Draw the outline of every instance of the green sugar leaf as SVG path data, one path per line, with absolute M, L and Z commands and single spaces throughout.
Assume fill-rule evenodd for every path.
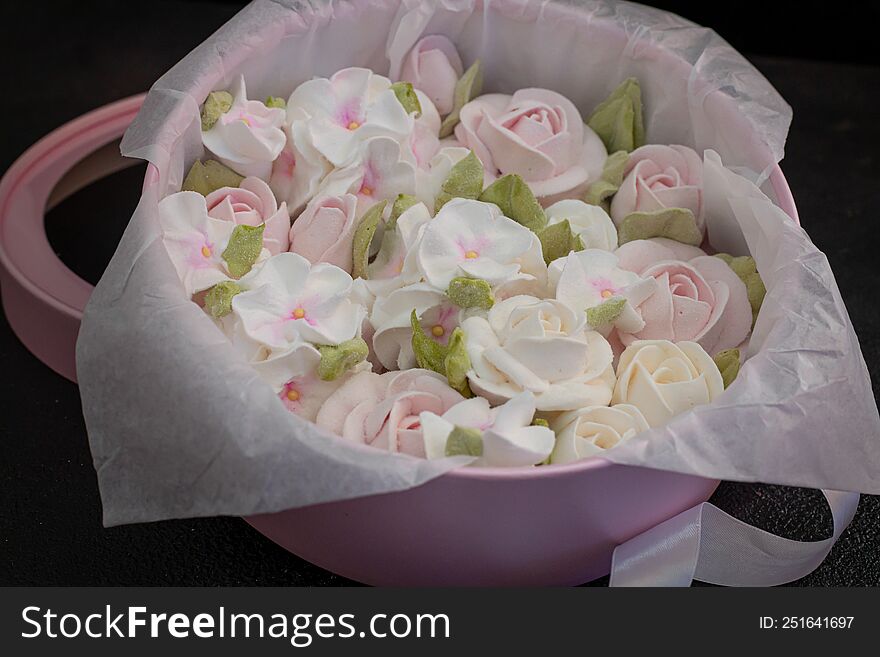
M 375 204 L 365 213 L 357 227 L 353 239 L 353 263 L 352 278 L 360 278 L 368 279 L 368 270 L 370 246 L 388 201 L 383 200 Z
M 265 223 L 258 226 L 238 225 L 234 228 L 226 248 L 221 255 L 222 259 L 226 261 L 228 270 L 233 277 L 238 278 L 248 273 L 259 256 L 262 249 L 262 241 Z
M 651 212 L 637 212 L 627 215 L 618 227 L 618 239 L 620 246 L 633 240 L 646 239 L 654 237 L 663 237 L 698 247 L 702 241 L 702 234 L 697 226 L 693 211 L 683 208 L 666 208 Z
M 407 210 L 419 202 L 415 196 L 407 194 L 399 194 L 393 202 L 389 219 L 386 224 L 386 230 L 390 230 L 394 228 L 400 216 Z
M 410 82 L 401 82 L 392 83 L 391 88 L 400 103 L 408 114 L 416 113 L 416 116 L 420 116 L 422 111 L 418 97 L 413 86 Z
M 482 164 L 472 150 L 468 155 L 453 166 L 449 175 L 444 182 L 435 201 L 435 214 L 447 202 L 453 198 L 478 199 L 483 191 L 483 180 L 484 172 Z
M 412 340 L 412 347 L 417 361 L 418 367 L 434 371 L 446 377 L 446 365 L 445 360 L 448 352 L 447 348 L 430 338 L 425 332 L 420 323 L 415 308 L 411 314 Z
M 753 326 L 766 294 L 766 288 L 757 270 L 754 259 L 750 256 L 742 256 L 734 257 L 725 253 L 720 253 L 715 256 L 725 261 L 743 282 L 746 287 L 753 317 Z
M 483 453 L 483 446 L 482 433 L 477 429 L 465 427 L 461 427 L 456 425 L 448 436 L 445 451 L 445 456 L 455 456 L 462 455 L 480 457 Z
M 481 279 L 474 279 L 463 277 L 456 277 L 451 281 L 446 293 L 447 295 L 454 304 L 462 308 L 478 308 L 486 310 L 490 309 L 494 304 L 494 298 L 490 284 L 486 281 Z
M 229 111 L 233 103 L 233 97 L 228 91 L 216 91 L 209 94 L 203 105 L 201 113 L 201 128 L 204 132 L 210 130 L 216 123 L 222 114 Z
M 548 226 L 538 233 L 538 237 L 541 243 L 544 260 L 548 265 L 556 259 L 567 256 L 571 251 L 582 251 L 585 247 L 580 236 L 571 230 L 570 223 L 567 219 Z
M 181 191 L 195 191 L 205 196 L 218 189 L 225 187 L 238 187 L 244 178 L 222 164 L 214 160 L 208 160 L 203 163 L 197 160 L 190 169 L 182 184 Z
M 337 379 L 349 370 L 365 360 L 369 351 L 367 343 L 360 337 L 343 342 L 338 345 L 322 345 L 317 347 L 321 356 L 317 371 L 319 378 L 325 381 L 332 381 Z
M 518 174 L 509 174 L 499 178 L 483 191 L 479 197 L 480 201 L 493 203 L 499 207 L 504 215 L 537 233 L 546 226 L 547 220 L 543 209 L 528 186 Z
M 286 101 L 282 98 L 269 95 L 263 103 L 269 108 L 286 109 Z
M 603 172 L 599 180 L 590 185 L 584 198 L 585 203 L 601 206 L 607 213 L 610 209 L 610 200 L 617 192 L 623 180 L 625 169 L 629 156 L 626 151 L 621 150 L 613 153 L 607 157 L 603 168 Z
M 740 350 L 735 348 L 718 352 L 713 359 L 721 374 L 725 390 L 731 384 L 738 374 L 740 367 Z
M 471 362 L 466 350 L 465 335 L 461 327 L 456 327 L 449 339 L 447 347 L 447 353 L 444 359 L 444 365 L 449 386 L 468 398 L 474 396 L 467 382 L 467 374 L 471 367 Z
M 645 137 L 640 86 L 637 78 L 629 78 L 619 85 L 606 100 L 599 104 L 586 122 L 603 141 L 609 153 L 621 150 L 630 152 L 645 143 Z
M 218 318 L 222 317 L 228 314 L 232 311 L 232 298 L 241 292 L 242 288 L 234 282 L 230 281 L 224 281 L 215 285 L 210 289 L 205 297 L 205 308 L 213 317 Z
M 622 297 L 612 297 L 598 305 L 586 309 L 587 321 L 591 328 L 595 329 L 614 322 L 624 310 L 626 303 L 626 299 Z
M 458 123 L 461 108 L 471 100 L 480 94 L 483 82 L 483 75 L 480 61 L 478 58 L 463 74 L 456 84 L 454 89 L 453 108 L 442 122 L 439 137 L 444 138 L 450 136 Z

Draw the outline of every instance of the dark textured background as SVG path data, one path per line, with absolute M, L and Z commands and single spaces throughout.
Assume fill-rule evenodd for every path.
M 177 521 L 105 529 L 76 387 L 41 365 L 21 346 L 0 314 L 0 538 L 0 584 L 125 585 L 171 584 L 218 585 L 334 585 L 350 583 L 280 549 L 236 517 Z M 880 310 L 875 298 L 880 282 L 876 258 L 880 244 L 874 222 L 880 202 L 877 107 L 880 103 L 880 68 L 863 64 L 878 61 L 875 43 L 858 38 L 879 11 L 855 2 L 829 16 L 818 10 L 824 3 L 800 3 L 807 22 L 794 33 L 783 20 L 789 11 L 759 3 L 730 3 L 742 11 L 711 9 L 716 3 L 658 2 L 663 6 L 715 27 L 750 57 L 794 107 L 795 116 L 783 166 L 796 198 L 803 225 L 832 262 L 874 380 L 880 380 Z M 33 142 L 58 125 L 107 102 L 146 90 L 156 78 L 237 11 L 236 2 L 152 2 L 148 3 L 58 2 L 55 12 L 37 11 L 26 3 L 17 3 L 0 26 L 0 43 L 7 79 L 0 110 L 0 172 Z M 137 200 L 143 171 L 139 165 L 66 200 L 46 218 L 52 244 L 73 269 L 93 282 L 98 278 Z M 772 486 L 723 483 L 711 501 L 732 514 L 765 529 L 793 539 L 816 540 L 830 535 L 831 518 L 818 491 Z M 796 585 L 880 585 L 880 498 L 863 496 L 856 518 L 822 566 Z M 764 21 L 748 21 L 744 5 L 767 10 Z

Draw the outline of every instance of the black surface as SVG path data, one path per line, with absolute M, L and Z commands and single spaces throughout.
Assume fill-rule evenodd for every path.
M 55 584 L 334 585 L 350 583 L 288 554 L 235 517 L 178 521 L 103 529 L 100 520 L 100 504 L 76 387 L 48 370 L 24 349 L 0 317 L 0 454 L 0 584 Z M 4 135 L 0 151 L 0 171 L 33 142 L 61 123 L 105 103 L 146 89 L 158 76 L 236 11 L 230 4 L 171 2 L 137 3 L 137 27 L 121 29 L 133 20 L 122 3 L 68 3 L 38 17 L 21 4 L 5 19 L 0 41 L 9 84 L 0 109 Z M 875 298 L 880 282 L 875 255 L 880 245 L 875 225 L 880 199 L 877 150 L 880 140 L 876 111 L 880 98 L 880 68 L 759 57 L 753 60 L 794 107 L 795 117 L 783 166 L 797 201 L 803 224 L 819 247 L 828 254 L 857 331 L 874 381 L 880 377 L 880 315 Z M 141 182 L 141 167 L 118 174 L 69 199 L 52 212 L 46 223 L 54 247 L 84 278 L 96 280 L 135 205 Z M 784 487 L 723 483 L 712 501 L 735 516 L 780 535 L 801 540 L 825 538 L 831 531 L 830 516 L 818 492 Z M 796 585 L 880 585 L 880 498 L 863 496 L 856 518 L 823 565 Z

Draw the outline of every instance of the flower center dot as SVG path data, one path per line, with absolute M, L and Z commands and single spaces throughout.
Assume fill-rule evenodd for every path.
M 201 249 L 201 254 L 206 258 L 210 257 L 212 253 L 211 249 L 207 246 L 203 246 Z
M 299 307 L 292 311 L 292 317 L 295 319 L 302 319 L 304 318 L 306 313 L 304 309 L 300 307 Z
M 474 259 L 478 258 L 479 254 L 476 251 L 472 250 L 468 250 L 465 254 L 465 258 L 468 259 Z
M 431 329 L 432 334 L 436 337 L 440 337 L 444 335 L 445 331 L 444 327 L 440 325 L 434 325 Z
M 299 400 L 300 396 L 300 394 L 297 390 L 293 389 L 290 389 L 287 393 L 286 395 L 287 399 L 291 401 L 295 401 Z
M 370 196 L 373 194 L 373 190 L 369 187 L 365 186 L 361 188 L 361 192 L 363 195 Z
M 246 126 L 251 127 L 251 122 L 248 118 L 244 117 L 241 117 L 241 120 Z
M 606 289 L 601 292 L 601 295 L 603 299 L 607 299 L 613 296 L 613 292 L 608 289 Z
M 348 124 L 347 129 L 350 130 L 355 130 L 360 127 L 361 124 L 358 122 L 353 120 Z

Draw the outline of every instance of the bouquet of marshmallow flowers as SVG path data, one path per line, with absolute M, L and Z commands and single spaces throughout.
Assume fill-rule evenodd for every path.
M 465 67 L 451 41 L 437 35 L 422 38 L 406 56 L 398 82 L 358 67 L 302 83 L 288 98 L 248 99 L 243 76 L 233 88 L 210 93 L 202 108 L 202 141 L 209 155 L 192 166 L 180 190 L 158 204 L 164 244 L 188 295 L 206 311 L 288 410 L 350 441 L 423 458 L 469 455 L 477 466 L 521 466 L 564 463 L 596 455 L 719 395 L 736 376 L 765 289 L 751 257 L 715 253 L 705 238 L 701 156 L 686 146 L 645 144 L 639 81 L 627 78 L 603 103 L 583 114 L 569 99 L 549 89 L 523 88 L 512 94 L 480 94 L 482 79 L 479 60 Z

